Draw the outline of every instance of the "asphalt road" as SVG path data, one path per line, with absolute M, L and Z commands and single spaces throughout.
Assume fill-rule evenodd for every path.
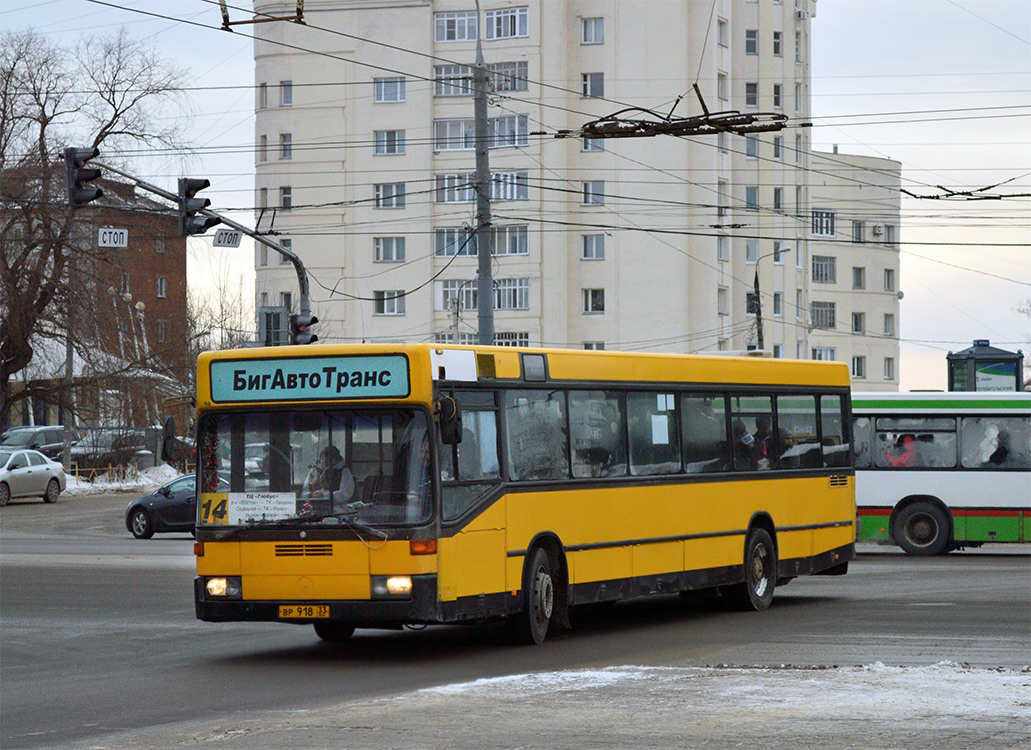
M 730 613 L 665 597 L 627 604 L 582 617 L 576 632 L 558 634 L 538 648 L 509 646 L 501 628 L 436 627 L 416 632 L 359 631 L 350 643 L 332 647 L 318 641 L 309 627 L 268 624 L 208 624 L 194 620 L 192 596 L 192 538 L 173 534 L 137 542 L 124 528 L 123 513 L 130 496 L 64 498 L 56 505 L 14 502 L 0 511 L 0 666 L 3 690 L 0 700 L 0 747 L 144 747 L 139 737 L 122 745 L 101 742 L 121 732 L 149 732 L 149 748 L 173 744 L 171 735 L 152 734 L 161 729 L 273 709 L 281 713 L 316 711 L 354 701 L 386 699 L 415 690 L 486 678 L 561 670 L 598 670 L 627 664 L 645 667 L 769 666 L 931 665 L 947 661 L 988 668 L 1020 669 L 1031 663 L 1031 559 L 1027 546 L 986 548 L 932 559 L 910 558 L 887 548 L 865 548 L 847 576 L 802 578 L 778 590 L 773 608 L 763 613 Z M 327 746 L 309 734 L 280 740 L 303 747 Z M 433 746 L 387 742 L 364 741 L 366 747 Z M 462 748 L 492 745 L 475 732 Z M 213 736 L 213 746 L 232 738 Z

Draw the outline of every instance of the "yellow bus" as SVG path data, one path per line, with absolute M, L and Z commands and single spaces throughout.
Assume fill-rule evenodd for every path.
M 541 643 L 551 626 L 569 627 L 572 606 L 711 588 L 737 607 L 761 611 L 771 604 L 775 587 L 803 574 L 843 574 L 854 555 L 856 513 L 852 464 L 849 373 L 843 364 L 732 357 L 412 344 L 268 348 L 205 353 L 198 362 L 198 478 L 196 615 L 205 621 L 270 621 L 313 625 L 318 636 L 331 642 L 351 637 L 355 628 L 399 628 L 405 625 L 481 622 L 507 618 L 520 641 Z

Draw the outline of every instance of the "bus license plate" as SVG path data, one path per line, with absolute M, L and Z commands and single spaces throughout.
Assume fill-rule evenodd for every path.
M 316 619 L 329 617 L 329 605 L 279 605 L 279 617 L 286 619 L 305 618 L 303 619 L 312 618 Z

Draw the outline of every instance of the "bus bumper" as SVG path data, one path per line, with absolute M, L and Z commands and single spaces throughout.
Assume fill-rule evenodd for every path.
M 329 609 L 329 620 L 349 623 L 357 627 L 395 627 L 407 624 L 423 624 L 444 622 L 441 604 L 437 598 L 437 574 L 412 576 L 412 590 L 410 598 L 400 599 L 328 601 L 271 601 L 209 599 L 204 589 L 204 578 L 199 576 L 194 579 L 196 617 L 201 621 L 218 622 L 253 621 L 305 624 L 319 621 L 313 618 L 285 618 L 280 616 L 280 605 L 326 605 Z

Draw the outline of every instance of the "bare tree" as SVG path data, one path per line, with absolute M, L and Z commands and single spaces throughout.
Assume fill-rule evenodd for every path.
M 70 283 L 90 266 L 103 261 L 103 250 L 95 250 L 76 224 L 76 214 L 67 203 L 62 151 L 68 145 L 100 147 L 113 151 L 134 144 L 180 149 L 185 118 L 165 118 L 165 107 L 182 105 L 181 71 L 121 30 L 114 35 L 85 37 L 74 49 L 60 46 L 33 30 L 0 33 L 0 423 L 7 421 L 11 407 L 28 393 L 12 389 L 12 379 L 29 365 L 40 342 L 49 337 L 67 338 L 69 315 L 82 305 L 76 297 L 84 285 Z M 82 341 L 81 349 L 88 352 L 90 343 Z

